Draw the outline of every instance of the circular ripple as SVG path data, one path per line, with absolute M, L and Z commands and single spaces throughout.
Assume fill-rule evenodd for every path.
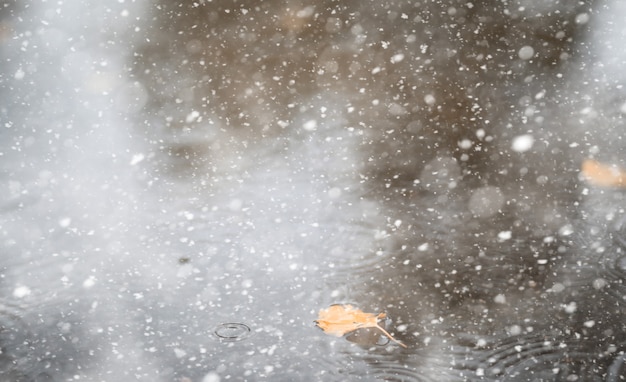
M 401 357 L 396 353 L 388 353 L 370 354 L 363 359 L 369 366 L 368 375 L 374 376 L 375 380 L 393 382 L 432 382 L 441 381 L 458 380 L 457 374 L 452 373 L 448 363 L 444 361 L 444 357 L 434 356 L 431 354 L 417 350 L 415 354 L 405 354 Z
M 251 336 L 252 332 L 250 327 L 244 324 L 240 323 L 224 323 L 219 325 L 215 328 L 214 333 L 220 340 L 230 342 L 240 341 L 245 339 Z
M 617 381 L 624 370 L 624 356 L 620 354 L 612 362 L 598 355 L 596 345 L 567 341 L 555 338 L 549 339 L 541 336 L 517 337 L 494 342 L 487 345 L 488 350 L 478 353 L 474 352 L 468 348 L 464 356 L 466 361 L 458 364 L 464 375 L 473 375 L 490 379 L 495 378 L 504 381 Z M 474 357 L 467 357 L 472 353 L 476 354 Z M 465 374 L 467 370 L 471 374 Z

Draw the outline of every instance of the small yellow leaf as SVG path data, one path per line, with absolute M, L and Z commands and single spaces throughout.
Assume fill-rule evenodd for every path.
M 329 307 L 330 308 L 320 310 L 318 318 L 315 322 L 323 331 L 330 335 L 341 336 L 358 329 L 365 328 L 377 328 L 386 335 L 389 339 L 406 348 L 407 346 L 395 339 L 383 328 L 378 324 L 378 320 L 386 317 L 386 313 L 380 313 L 377 315 L 370 313 L 366 313 L 348 304 L 336 304 Z
M 581 170 L 582 174 L 587 181 L 595 186 L 604 187 L 626 187 L 626 171 L 617 167 L 606 164 L 591 159 L 587 159 L 582 163 Z

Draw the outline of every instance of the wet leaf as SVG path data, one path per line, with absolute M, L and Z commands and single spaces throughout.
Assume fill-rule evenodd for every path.
M 357 329 L 368 328 L 376 328 L 386 335 L 390 339 L 406 349 L 407 346 L 395 339 L 382 327 L 378 324 L 378 320 L 386 318 L 386 313 L 379 313 L 378 315 L 371 313 L 366 313 L 348 304 L 331 305 L 329 308 L 320 310 L 318 318 L 315 322 L 317 326 L 321 328 L 327 334 L 338 336 L 342 336 Z
M 601 187 L 617 187 L 626 188 L 626 171 L 615 166 L 603 163 L 591 159 L 587 159 L 582 163 L 581 170 L 582 174 L 586 181 L 593 185 Z

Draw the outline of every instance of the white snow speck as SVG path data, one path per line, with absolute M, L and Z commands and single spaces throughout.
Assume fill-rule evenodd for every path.
M 519 58 L 523 60 L 527 60 L 531 59 L 534 55 L 534 49 L 530 46 L 523 46 L 523 47 L 519 49 L 518 54 Z
M 499 294 L 494 297 L 494 302 L 498 304 L 504 304 L 506 303 L 506 299 L 505 295 L 501 294 Z
M 194 110 L 186 116 L 186 120 L 185 118 L 186 123 L 190 123 L 196 120 L 200 115 L 200 113 L 199 112 Z
M 396 54 L 391 57 L 391 63 L 398 63 L 404 60 L 404 54 L 400 53 Z
M 296 16 L 299 18 L 307 18 L 313 15 L 314 13 L 315 8 L 312 6 L 308 6 L 300 10 L 296 13 Z
M 590 320 L 585 322 L 584 323 L 583 325 L 588 328 L 592 328 L 591 327 L 595 326 L 595 322 L 594 320 Z
M 216 372 L 212 371 L 208 373 L 203 377 L 202 382 L 220 382 L 220 379 L 221 381 L 219 374 Z
M 577 309 L 577 303 L 575 302 L 570 302 L 570 303 L 564 306 L 563 308 L 566 313 L 571 314 L 575 313 Z
M 581 13 L 577 15 L 575 19 L 576 24 L 581 25 L 585 24 L 590 21 L 590 17 L 588 13 Z
M 25 286 L 18 286 L 20 287 L 16 287 L 13 292 L 13 297 L 18 298 L 22 298 L 30 295 L 31 293 L 31 289 Z
M 186 354 L 187 353 L 183 350 L 175 347 L 174 352 L 177 358 L 183 358 Z
M 22 80 L 24 78 L 25 74 L 24 70 L 21 68 L 20 68 L 15 72 L 14 77 L 17 80 Z
M 532 135 L 528 134 L 524 134 L 526 135 L 521 135 L 516 137 L 513 139 L 511 147 L 513 151 L 518 152 L 520 153 L 525 152 L 531 149 L 534 143 L 534 139 Z
M 464 150 L 470 149 L 473 145 L 473 143 L 471 140 L 467 139 L 464 139 L 458 142 L 458 147 Z
M 316 130 L 318 125 L 316 120 L 309 120 L 303 124 L 303 129 L 307 131 L 314 131 Z
M 419 245 L 417 249 L 419 250 L 417 251 L 422 251 L 422 252 L 427 250 L 429 246 L 429 244 L 428 243 L 424 243 L 420 245 Z
M 90 276 L 82 283 L 83 287 L 87 289 L 92 287 L 95 285 L 96 281 L 95 277 L 94 276 Z
M 602 278 L 598 278 L 598 279 L 593 280 L 592 285 L 594 289 L 598 290 L 602 289 L 607 285 L 607 281 L 606 280 Z
M 133 166 L 141 162 L 145 159 L 145 155 L 141 153 L 139 153 L 133 155 L 130 162 L 130 165 Z
M 512 232 L 510 231 L 502 231 L 498 233 L 498 238 L 500 241 L 504 241 L 508 240 L 512 238 Z
M 63 228 L 67 228 L 71 223 L 71 218 L 67 217 L 63 218 L 58 221 L 59 226 Z
M 574 231 L 573 226 L 569 224 L 566 224 L 559 229 L 559 234 L 562 236 L 568 236 L 575 232 Z
M 521 326 L 517 325 L 512 325 L 506 329 L 510 335 L 518 335 L 522 333 L 522 329 Z
M 432 107 L 435 103 L 436 102 L 436 98 L 431 94 L 428 94 L 424 96 L 424 101 L 427 105 Z

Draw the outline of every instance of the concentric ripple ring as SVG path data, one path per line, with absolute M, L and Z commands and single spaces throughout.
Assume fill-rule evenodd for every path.
M 214 333 L 220 340 L 229 342 L 240 341 L 245 339 L 249 337 L 252 333 L 251 328 L 243 323 L 222 323 L 215 328 Z

